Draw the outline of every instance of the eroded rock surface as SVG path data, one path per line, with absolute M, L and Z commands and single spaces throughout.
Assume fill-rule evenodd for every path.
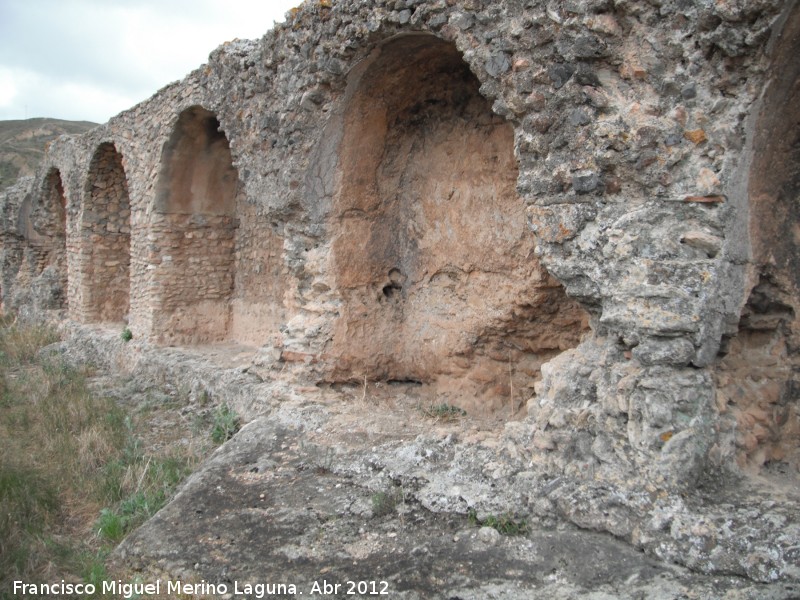
M 252 349 L 232 346 L 163 351 L 134 341 L 126 343 L 113 333 L 81 328 L 72 331 L 72 342 L 61 345 L 63 356 L 128 377 L 143 389 L 160 386 L 182 391 L 188 405 L 181 410 L 182 420 L 210 402 L 226 403 L 251 422 L 192 476 L 176 499 L 117 550 L 117 564 L 145 576 L 240 581 L 286 573 L 287 580 L 311 582 L 318 573 L 330 568 L 340 577 L 360 577 L 373 568 L 402 582 L 409 597 L 443 597 L 520 590 L 539 598 L 548 593 L 587 595 L 596 591 L 633 599 L 640 593 L 667 596 L 698 588 L 711 598 L 763 597 L 792 598 L 796 593 L 800 516 L 798 491 L 781 480 L 755 479 L 712 469 L 701 473 L 702 486 L 687 494 L 655 488 L 643 491 L 637 480 L 620 478 L 614 485 L 577 469 L 549 472 L 541 463 L 541 445 L 527 422 L 464 416 L 454 420 L 431 418 L 429 401 L 417 385 L 405 383 L 307 387 L 285 378 L 262 379 L 253 373 Z M 528 534 L 507 538 L 481 532 L 470 515 L 479 521 L 502 516 L 528 524 Z M 446 564 L 463 551 L 465 557 L 454 564 L 489 561 L 477 571 L 447 569 Z M 374 504 L 380 497 L 391 499 L 385 511 Z
M 409 444 L 389 435 L 370 448 L 347 444 L 324 425 L 312 431 L 264 418 L 252 422 L 213 456 L 189 481 L 174 501 L 125 541 L 115 554 L 115 561 L 149 581 L 157 576 L 185 581 L 203 581 L 231 586 L 262 583 L 294 585 L 298 593 L 279 593 L 268 597 L 304 597 L 325 581 L 340 592 L 315 595 L 321 598 L 346 598 L 347 581 L 374 582 L 392 598 L 641 598 L 673 598 L 688 594 L 711 598 L 796 598 L 796 585 L 758 585 L 730 575 L 704 576 L 650 558 L 611 536 L 531 520 L 528 532 L 518 536 L 502 536 L 497 530 L 472 524 L 463 510 L 431 505 L 430 478 L 458 445 L 458 432 L 438 432 Z M 384 461 L 388 447 L 395 454 L 415 454 L 415 473 L 396 471 Z M 476 483 L 465 479 L 441 493 L 452 496 L 458 486 L 467 490 Z

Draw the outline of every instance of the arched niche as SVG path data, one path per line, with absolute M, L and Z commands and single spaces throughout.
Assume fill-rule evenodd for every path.
M 34 285 L 33 279 L 42 277 L 34 295 L 39 307 L 49 309 L 61 309 L 67 306 L 67 261 L 66 238 L 66 197 L 60 171 L 56 168 L 50 168 L 37 189 L 27 194 L 20 205 L 17 216 L 16 231 L 25 242 L 24 246 L 10 245 L 5 250 L 16 276 L 16 285 L 32 291 Z M 6 287 L 2 296 L 6 296 Z
M 235 211 L 235 199 L 238 182 L 238 174 L 233 164 L 228 140 L 215 114 L 199 106 L 185 109 L 180 115 L 169 140 L 163 149 L 161 167 L 156 192 L 155 210 L 164 214 L 203 215 L 233 215 Z
M 45 267 L 52 266 L 57 272 L 61 287 L 60 303 L 62 308 L 66 307 L 68 285 L 66 216 L 67 208 L 67 202 L 60 170 L 53 168 L 48 171 L 43 184 L 43 205 L 47 216 L 44 222 L 44 235 L 49 239 L 48 250 Z
M 235 269 L 236 198 L 238 189 L 238 174 L 233 164 L 228 140 L 215 114 L 198 105 L 182 111 L 170 137 L 164 146 L 156 189 L 154 210 L 150 221 L 154 312 L 153 333 L 159 343 L 195 344 L 220 341 L 228 338 L 231 324 L 231 298 L 234 287 Z
M 788 14 L 773 50 L 768 82 L 752 134 L 752 160 L 748 177 L 749 236 L 752 253 L 751 291 L 740 318 L 738 333 L 729 341 L 717 370 L 718 402 L 723 417 L 729 420 L 729 449 L 739 466 L 750 471 L 762 471 L 800 476 L 800 60 L 800 8 L 796 4 Z
M 123 322 L 127 317 L 130 304 L 131 220 L 131 210 L 128 184 L 122 156 L 113 143 L 108 142 L 100 144 L 91 159 L 84 186 L 84 200 L 80 223 L 80 257 L 77 265 L 79 284 L 78 313 L 83 322 Z
M 524 206 L 516 191 L 517 170 L 512 126 L 493 113 L 489 102 L 479 92 L 479 83 L 453 45 L 429 35 L 407 35 L 386 41 L 348 75 L 336 184 L 330 221 L 334 278 L 342 302 L 327 355 L 333 358 L 330 379 L 415 381 L 435 385 L 437 398 L 469 408 L 515 410 L 531 396 L 542 362 L 576 344 L 587 327 L 587 315 L 544 270 L 534 256 L 534 238 L 527 228 Z
M 52 217 L 47 220 L 46 228 L 49 236 L 60 239 L 63 245 L 66 235 L 66 209 L 67 201 L 60 171 L 56 168 L 51 168 L 48 172 L 44 180 L 42 189 L 43 195 L 43 204 L 47 213 Z

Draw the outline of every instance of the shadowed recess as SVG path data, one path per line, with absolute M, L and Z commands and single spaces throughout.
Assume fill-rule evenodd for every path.
M 517 168 L 512 126 L 492 112 L 490 104 L 479 92 L 479 83 L 453 45 L 428 35 L 408 35 L 389 40 L 349 73 L 339 158 L 338 186 L 332 213 L 334 270 L 344 306 L 333 330 L 333 380 L 356 375 L 373 379 L 434 383 L 439 398 L 473 408 L 476 403 L 483 409 L 516 406 L 530 396 L 542 362 L 577 343 L 586 326 L 585 314 L 544 270 L 534 256 L 534 239 L 527 229 L 523 203 L 516 193 Z
M 78 265 L 80 286 L 77 311 L 84 322 L 113 322 L 125 320 L 129 311 L 130 269 L 130 250 L 131 212 L 128 185 L 121 155 L 113 143 L 103 143 L 97 149 L 90 163 L 84 191 L 84 205 L 80 229 L 81 250 Z

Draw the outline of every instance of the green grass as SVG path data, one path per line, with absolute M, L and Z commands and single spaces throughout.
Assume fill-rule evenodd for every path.
M 456 420 L 467 415 L 466 411 L 458 407 L 445 403 L 440 403 L 423 409 L 423 414 L 428 417 L 445 421 Z
M 126 526 L 123 517 L 113 510 L 107 509 L 102 509 L 97 523 L 98 533 L 101 537 L 112 542 L 118 542 L 122 540 L 125 534 Z
M 97 590 L 101 590 L 103 582 L 114 578 L 109 574 L 105 565 L 105 561 L 108 555 L 108 550 L 102 549 L 98 551 L 85 553 L 78 557 L 78 572 L 83 582 L 93 584 Z
M 387 491 L 381 491 L 377 492 L 371 496 L 372 510 L 373 517 L 381 517 L 393 513 L 398 505 L 402 504 L 404 500 L 403 490 L 397 487 L 393 487 Z
M 496 515 L 489 515 L 483 519 L 479 519 L 475 511 L 470 511 L 468 515 L 468 520 L 473 526 L 482 527 L 489 527 L 493 528 L 503 535 L 510 536 L 525 535 L 528 531 L 528 526 L 526 520 L 516 520 L 508 515 L 494 516 Z
M 217 410 L 214 415 L 211 436 L 213 442 L 220 445 L 234 436 L 241 426 L 241 421 L 237 414 L 227 404 L 223 404 Z
M 104 557 L 123 537 L 161 508 L 200 458 L 167 445 L 157 452 L 147 449 L 140 436 L 150 432 L 138 423 L 136 413 L 127 413 L 112 400 L 90 392 L 87 370 L 69 365 L 54 353 L 40 353 L 40 349 L 58 340 L 56 332 L 45 326 L 19 326 L 0 318 L 0 496 L 0 600 L 11 597 L 6 590 L 12 580 L 38 581 L 80 578 L 87 582 L 107 579 Z M 223 420 L 229 427 L 232 421 L 230 416 Z

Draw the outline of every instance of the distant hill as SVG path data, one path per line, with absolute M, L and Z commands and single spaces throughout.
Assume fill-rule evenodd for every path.
M 63 134 L 80 134 L 98 125 L 97 124 L 83 121 L 69 121 L 45 118 L 33 118 L 25 120 L 12 120 L 0 121 L 0 191 L 12 185 L 19 177 L 32 175 L 43 157 L 45 147 L 48 142 Z

